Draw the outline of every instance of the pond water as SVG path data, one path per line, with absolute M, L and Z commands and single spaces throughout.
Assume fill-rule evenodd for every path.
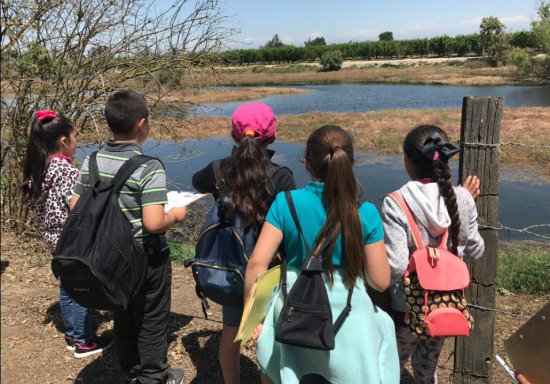
M 503 96 L 506 107 L 550 106 L 550 85 L 534 86 L 514 86 L 510 85 L 494 86 L 463 86 L 429 85 L 383 84 L 325 84 L 323 85 L 289 85 L 284 87 L 304 89 L 311 91 L 306 93 L 290 95 L 274 95 L 259 99 L 271 106 L 276 114 L 300 114 L 314 111 L 333 112 L 364 112 L 385 109 L 438 109 L 461 108 L 464 96 L 498 97 Z M 210 104 L 198 108 L 194 113 L 215 116 L 229 116 L 243 102 L 228 102 L 230 103 Z
M 147 154 L 158 157 L 164 161 L 169 181 L 169 189 L 192 190 L 191 178 L 194 173 L 212 161 L 230 154 L 233 143 L 231 139 L 223 137 L 217 137 L 204 140 L 189 140 L 183 143 L 147 141 L 143 147 Z M 547 200 L 550 195 L 550 184 L 539 184 L 522 181 L 527 175 L 523 172 L 514 171 L 509 169 L 501 169 L 500 186 L 500 223 L 505 226 L 518 229 L 533 225 L 549 223 L 550 215 L 550 205 Z M 402 158 L 398 156 L 383 156 L 370 153 L 357 153 L 355 172 L 364 190 L 363 198 L 380 206 L 380 199 L 385 194 L 398 188 L 409 180 L 403 168 Z M 298 188 L 305 186 L 309 178 L 303 165 L 304 146 L 301 144 L 278 141 L 271 146 L 276 152 L 273 160 L 280 165 L 288 166 L 293 172 Z M 500 238 L 505 240 L 522 239 L 537 239 L 536 237 L 507 231 L 499 231 Z M 93 148 L 80 148 L 76 154 L 81 158 L 95 149 Z M 535 232 L 550 237 L 550 227 L 536 229 Z M 457 178 L 458 161 L 450 164 Z

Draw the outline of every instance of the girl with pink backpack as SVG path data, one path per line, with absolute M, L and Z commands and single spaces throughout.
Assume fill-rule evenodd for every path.
M 479 194 L 479 181 L 474 177 L 469 177 L 463 187 L 453 187 L 448 160 L 460 150 L 450 143 L 448 137 L 441 128 L 431 125 L 420 125 L 407 134 L 403 146 L 405 167 L 412 180 L 384 200 L 381 211 L 385 235 L 385 244 L 391 269 L 390 293 L 392 310 L 395 324 L 401 371 L 411 356 L 415 383 L 437 383 L 436 367 L 445 337 L 433 337 L 429 331 L 427 302 L 433 299 L 436 303 L 430 303 L 430 311 L 445 306 L 459 309 L 466 317 L 465 323 L 467 333 L 469 317 L 466 302 L 452 294 L 411 297 L 409 261 L 417 249 L 426 248 L 429 260 L 434 265 L 443 261 L 438 255 L 446 246 L 451 253 L 467 261 L 481 257 L 484 251 L 484 243 L 478 231 L 477 212 L 473 197 Z M 418 327 L 411 326 L 411 316 L 416 309 Z M 422 286 L 421 270 L 417 272 Z M 466 281 L 464 287 L 470 282 L 466 271 Z M 456 303 L 447 304 L 455 298 Z M 446 297 L 448 303 L 442 304 Z

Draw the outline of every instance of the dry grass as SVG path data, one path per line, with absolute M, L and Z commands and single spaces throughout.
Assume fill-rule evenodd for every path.
M 440 126 L 448 133 L 453 141 L 458 141 L 460 133 L 461 111 L 457 109 L 446 109 L 444 110 L 386 110 L 361 113 L 326 113 L 318 112 L 296 115 L 282 115 L 278 117 L 278 138 L 291 142 L 304 142 L 313 130 L 325 124 L 334 124 L 343 126 L 353 133 L 358 150 L 392 154 L 400 153 L 402 141 L 405 135 L 412 126 L 423 123 L 428 123 Z M 509 144 L 501 147 L 501 162 L 503 166 L 534 170 L 550 178 L 550 108 L 540 107 L 504 109 L 501 128 L 501 142 Z M 156 122 L 153 136 L 158 139 L 206 138 L 207 137 L 229 135 L 231 124 L 229 118 L 217 117 L 202 117 L 188 120 L 165 118 Z M 520 143 L 528 146 L 513 145 L 509 143 Z
M 511 84 L 525 82 L 525 79 L 521 80 L 516 76 L 516 71 L 514 67 L 508 67 L 492 68 L 488 67 L 472 68 L 467 65 L 453 66 L 441 64 L 419 64 L 415 65 L 401 65 L 378 67 L 351 67 L 337 71 L 329 72 L 321 72 L 313 67 L 309 70 L 300 72 L 284 73 L 284 66 L 279 66 L 279 70 L 256 72 L 253 67 L 220 71 L 219 76 L 216 80 L 218 84 L 236 85 L 257 84 L 286 84 L 310 82 L 310 83 L 343 82 L 406 83 L 415 84 L 419 83 L 457 85 L 490 85 Z
M 192 90 L 187 92 L 179 91 L 174 91 L 162 98 L 162 103 L 181 103 L 183 100 L 188 103 L 196 104 L 218 103 L 252 100 L 258 99 L 273 95 L 290 94 L 300 94 L 310 92 L 306 89 L 288 88 L 262 87 L 245 87 L 237 89 L 231 89 L 220 87 L 210 88 L 202 90 Z

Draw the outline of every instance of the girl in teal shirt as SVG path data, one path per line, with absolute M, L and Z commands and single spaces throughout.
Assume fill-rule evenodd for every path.
M 306 148 L 305 165 L 313 180 L 305 188 L 291 192 L 296 209 L 306 240 L 316 248 L 333 228 L 341 228 L 340 235 L 329 243 L 329 253 L 333 256 L 324 260 L 326 286 L 334 319 L 341 312 L 346 303 L 348 287 L 353 287 L 352 310 L 336 336 L 335 349 L 330 351 L 313 350 L 279 343 L 274 340 L 276 323 L 283 304 L 282 293 L 271 304 L 264 324 L 258 328 L 257 360 L 264 374 L 263 382 L 283 383 L 316 382 L 345 383 L 399 383 L 399 366 L 393 322 L 388 315 L 373 304 L 366 291 L 366 283 L 378 291 L 387 290 L 390 280 L 390 271 L 387 257 L 384 247 L 382 223 L 379 214 L 371 203 L 358 204 L 356 200 L 357 185 L 353 170 L 353 148 L 351 135 L 338 126 L 323 126 L 312 133 L 307 142 Z M 305 256 L 305 251 L 289 210 L 284 194 L 279 194 L 271 207 L 248 265 L 245 277 L 245 297 L 259 274 L 265 271 L 278 248 L 282 243 L 288 263 L 288 282 L 291 287 L 298 275 Z

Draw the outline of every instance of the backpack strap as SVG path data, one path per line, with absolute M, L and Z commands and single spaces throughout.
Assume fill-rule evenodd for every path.
M 92 187 L 93 186 L 100 180 L 99 170 L 98 169 L 96 156 L 97 156 L 98 151 L 95 151 L 90 155 L 88 164 L 89 170 L 89 183 Z
M 387 195 L 393 199 L 400 207 L 403 212 L 405 213 L 408 223 L 413 235 L 413 240 L 417 249 L 422 250 L 420 249 L 425 249 L 420 232 L 417 225 L 413 215 L 408 205 L 405 201 L 402 196 L 397 190 Z
M 112 182 L 114 186 L 115 191 L 118 193 L 126 181 L 140 166 L 148 161 L 152 160 L 157 158 L 144 155 L 137 155 L 132 157 L 123 164 L 117 172 Z
M 306 249 L 306 253 L 309 258 L 314 256 L 303 234 L 290 191 L 285 191 L 285 196 L 292 216 L 299 233 L 303 240 L 304 245 Z M 335 335 L 337 334 L 341 326 L 349 314 L 352 308 L 351 305 L 351 300 L 353 292 L 353 287 L 348 290 L 347 303 L 333 325 L 333 330 Z M 283 296 L 286 301 L 287 294 L 286 264 L 286 257 L 283 261 L 283 267 L 281 281 L 281 285 L 283 292 Z M 319 252 L 323 250 L 333 237 L 331 235 L 330 238 L 325 239 L 322 246 L 319 248 Z
M 215 181 L 215 187 L 217 191 L 222 191 L 225 187 L 225 180 L 223 177 L 223 175 L 221 167 L 221 160 L 217 160 L 213 162 L 213 170 Z
M 352 308 L 351 305 L 351 300 L 353 292 L 353 288 L 352 288 L 348 290 L 348 293 L 346 305 L 334 323 L 333 327 L 335 336 L 337 334 L 341 326 L 346 319 L 350 312 Z
M 298 230 L 299 234 L 303 241 L 306 252 L 306 256 L 309 258 L 313 256 L 311 249 L 308 244 L 302 231 L 295 207 L 290 191 L 285 191 L 285 195 L 290 212 L 292 216 L 294 222 Z
M 410 227 L 413 234 L 413 239 L 418 250 L 419 249 L 424 249 L 425 247 L 422 241 L 421 235 L 413 215 L 408 205 L 405 201 L 402 196 L 397 190 L 387 195 L 394 199 L 398 203 L 402 210 L 405 214 Z M 446 249 L 447 248 L 446 244 L 448 239 L 448 227 L 442 235 L 438 248 Z

